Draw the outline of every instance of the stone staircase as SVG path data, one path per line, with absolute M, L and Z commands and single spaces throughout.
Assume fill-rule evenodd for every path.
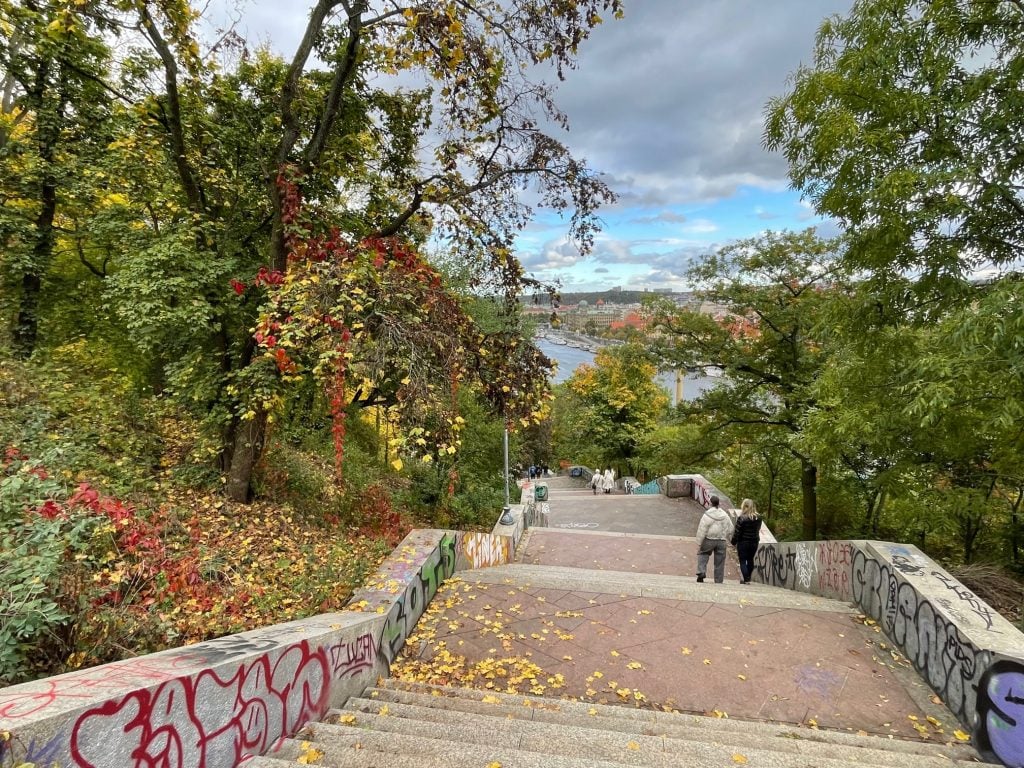
M 246 763 L 253 768 L 279 768 L 300 763 L 340 767 L 445 768 L 611 768 L 615 766 L 647 766 L 691 768 L 725 768 L 742 765 L 778 768 L 848 768 L 852 766 L 890 766 L 894 768 L 946 768 L 979 764 L 976 752 L 967 747 L 924 743 L 794 727 L 790 725 L 699 716 L 554 699 L 384 680 L 328 715 L 324 722 L 309 725 L 294 738 L 284 740 L 273 753 Z

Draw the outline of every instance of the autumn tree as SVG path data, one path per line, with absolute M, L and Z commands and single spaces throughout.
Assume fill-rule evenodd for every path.
M 1024 237 L 1024 200 L 1019 172 L 1021 135 L 1019 74 L 1024 60 L 1024 7 L 1014 1 L 932 3 L 921 0 L 868 0 L 856 4 L 848 15 L 827 20 L 819 31 L 813 62 L 794 73 L 788 92 L 768 104 L 764 142 L 787 156 L 792 181 L 821 214 L 835 218 L 847 232 L 844 263 L 859 276 L 858 301 L 849 305 L 845 349 L 836 362 L 847 361 L 822 392 L 837 440 L 847 450 L 863 446 L 857 471 L 869 482 L 879 503 L 867 509 L 867 524 L 874 529 L 883 500 L 948 488 L 940 505 L 958 525 L 966 560 L 972 555 L 986 509 L 1008 511 L 1015 559 L 1019 546 L 1020 473 L 1010 458 L 1017 451 L 1018 437 L 1005 427 L 1019 421 L 1023 395 L 1012 381 L 1022 367 L 1020 351 L 1003 343 L 1021 301 L 1018 256 Z
M 595 0 L 551 6 L 534 3 L 445 2 L 426 5 L 320 0 L 311 8 L 302 41 L 276 80 L 272 117 L 278 128 L 259 145 L 250 147 L 264 196 L 231 210 L 230 215 L 242 213 L 250 224 L 247 236 L 220 237 L 228 211 L 214 169 L 203 162 L 210 142 L 220 142 L 218 123 L 204 106 L 223 80 L 201 66 L 190 25 L 191 9 L 179 2 L 135 2 L 140 27 L 163 66 L 163 87 L 151 97 L 149 108 L 177 175 L 181 204 L 191 212 L 196 250 L 203 261 L 224 259 L 234 247 L 264 254 L 267 270 L 285 275 L 291 267 L 285 189 L 293 190 L 307 211 L 327 214 L 347 241 L 400 235 L 414 242 L 431 232 L 478 265 L 478 284 L 496 286 L 510 297 L 518 292 L 524 276 L 511 251 L 514 236 L 532 215 L 524 191 L 540 204 L 568 213 L 572 233 L 585 251 L 595 231 L 597 205 L 612 196 L 602 182 L 545 129 L 566 123 L 555 106 L 550 86 L 529 78 L 548 62 L 560 78 L 573 64 L 578 47 L 604 12 L 621 13 L 619 0 Z M 225 437 L 225 462 L 232 496 L 244 498 L 267 430 L 268 405 L 237 388 Z M 244 335 L 233 337 L 225 350 L 224 385 L 254 362 L 255 347 Z M 368 84 L 402 72 L 413 73 L 427 87 L 417 92 Z M 248 286 L 256 268 L 241 268 L 236 278 Z M 313 67 L 314 56 L 327 66 Z
M 716 442 L 750 441 L 763 434 L 771 441 L 783 442 L 801 465 L 803 537 L 809 540 L 816 538 L 818 464 L 799 442 L 805 418 L 815 406 L 814 383 L 829 353 L 822 341 L 824 309 L 831 295 L 843 286 L 843 274 L 836 262 L 835 243 L 818 237 L 812 229 L 799 233 L 771 233 L 735 243 L 705 257 L 689 271 L 692 284 L 706 286 L 698 294 L 720 310 L 714 315 L 662 301 L 652 306 L 653 322 L 664 334 L 658 350 L 664 361 L 673 367 L 704 371 L 713 366 L 722 370 L 722 385 L 707 390 L 685 410 L 701 416 L 705 434 L 728 433 L 729 441 L 716 434 Z
M 0 35 L 7 43 L 0 47 L 0 177 L 0 243 L 3 247 L 4 270 L 12 293 L 13 343 L 16 353 L 26 358 L 36 349 L 43 282 L 52 262 L 62 223 L 59 217 L 62 199 L 74 198 L 90 153 L 103 146 L 110 99 L 105 83 L 111 56 L 104 37 L 114 27 L 103 12 L 104 3 L 89 1 L 71 4 L 31 0 L 5 0 L 0 3 Z
M 656 427 L 668 404 L 668 395 L 655 380 L 657 368 L 645 349 L 638 345 L 602 347 L 595 356 L 594 365 L 581 365 L 565 383 L 563 396 L 558 399 L 554 424 L 556 449 L 561 457 L 574 461 L 633 467 L 641 440 Z

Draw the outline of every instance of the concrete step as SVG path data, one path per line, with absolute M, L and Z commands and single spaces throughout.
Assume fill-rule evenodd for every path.
M 466 742 L 526 748 L 536 751 L 549 751 L 540 747 L 560 741 L 586 745 L 589 754 L 603 755 L 607 749 L 616 749 L 625 738 L 637 745 L 637 751 L 681 755 L 699 754 L 708 746 L 746 756 L 769 751 L 823 760 L 849 760 L 854 752 L 859 762 L 882 767 L 903 768 L 908 758 L 908 754 L 884 751 L 888 741 L 877 737 L 862 737 L 860 746 L 794 739 L 794 730 L 779 737 L 779 729 L 770 737 L 761 732 L 653 725 L 619 720 L 613 717 L 573 716 L 536 720 L 525 707 L 491 705 L 492 713 L 479 714 L 369 699 L 352 699 L 346 705 L 347 717 L 354 717 L 353 725 L 367 724 L 372 728 L 415 735 L 430 735 L 433 728 L 453 726 L 448 736 Z M 950 768 L 969 764 L 941 754 L 923 750 L 913 753 L 916 768 Z M 378 717 L 383 710 L 387 717 Z
M 436 728 L 433 737 L 413 736 L 338 725 L 312 724 L 304 740 L 288 739 L 270 756 L 294 764 L 305 751 L 302 747 L 304 741 L 311 743 L 322 755 L 315 764 L 335 768 L 363 768 L 367 766 L 394 768 L 401 766 L 446 766 L 450 768 L 485 768 L 496 761 L 503 768 L 619 768 L 637 763 L 623 763 L 608 758 L 596 759 L 562 756 L 503 747 L 464 743 L 448 739 L 441 728 Z
M 851 604 L 798 592 L 756 584 L 742 585 L 736 582 L 719 584 L 708 581 L 698 584 L 692 576 L 684 577 L 634 572 L 594 570 L 568 567 L 516 563 L 483 569 L 464 571 L 459 576 L 468 583 L 507 584 L 524 588 L 531 587 L 693 601 L 700 602 L 741 603 L 755 606 L 850 613 L 856 612 Z
M 966 745 L 919 742 L 843 732 L 798 727 L 788 724 L 711 717 L 522 695 L 511 695 L 471 689 L 451 688 L 387 680 L 383 688 L 369 689 L 363 698 L 351 700 L 351 707 L 363 707 L 366 700 L 381 707 L 385 702 L 399 714 L 403 705 L 450 713 L 457 719 L 479 715 L 567 727 L 594 728 L 629 734 L 664 737 L 668 740 L 709 742 L 794 753 L 804 749 L 813 754 L 838 759 L 852 751 L 864 757 L 881 752 L 887 757 L 878 757 L 869 764 L 903 766 L 911 755 L 915 765 L 950 765 L 950 761 L 977 764 L 978 752 Z

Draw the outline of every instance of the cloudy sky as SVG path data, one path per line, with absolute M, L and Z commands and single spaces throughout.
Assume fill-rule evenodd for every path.
M 571 129 L 562 139 L 593 168 L 602 172 L 621 199 L 603 211 L 604 228 L 593 253 L 584 258 L 566 241 L 564 224 L 551 217 L 540 217 L 519 239 L 519 256 L 532 274 L 546 280 L 560 279 L 564 290 L 598 290 L 619 286 L 630 289 L 687 287 L 683 274 L 690 260 L 720 245 L 770 229 L 798 229 L 823 224 L 787 185 L 785 160 L 761 148 L 763 109 L 768 98 L 785 92 L 787 76 L 802 62 L 809 63 L 816 30 L 826 15 L 849 12 L 853 0 L 627 0 L 625 20 L 605 22 L 584 46 L 579 66 L 559 88 L 558 103 L 570 117 Z M 242 0 L 245 11 L 237 30 L 253 41 L 267 41 L 284 55 L 294 51 L 310 3 L 289 0 L 295 11 L 281 13 L 281 0 Z M 227 5 L 226 0 L 211 0 L 212 11 Z

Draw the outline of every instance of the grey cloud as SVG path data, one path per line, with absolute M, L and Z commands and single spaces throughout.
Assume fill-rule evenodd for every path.
M 633 218 L 630 223 L 641 224 L 666 223 L 682 223 L 688 221 L 685 215 L 669 211 L 663 211 L 658 214 L 653 216 L 648 216 Z
M 787 77 L 802 61 L 809 61 L 817 27 L 828 14 L 848 11 L 853 0 L 818 0 L 814 3 L 753 0 L 648 0 L 628 5 L 625 20 L 603 24 L 582 47 L 581 65 L 560 88 L 557 98 L 572 122 L 568 143 L 595 167 L 619 178 L 632 177 L 638 185 L 623 202 L 639 202 L 646 195 L 667 202 L 708 199 L 729 194 L 740 184 L 785 186 L 786 168 L 783 157 L 767 153 L 761 146 L 764 106 L 768 99 L 785 91 Z M 653 190 L 650 177 L 663 182 Z

